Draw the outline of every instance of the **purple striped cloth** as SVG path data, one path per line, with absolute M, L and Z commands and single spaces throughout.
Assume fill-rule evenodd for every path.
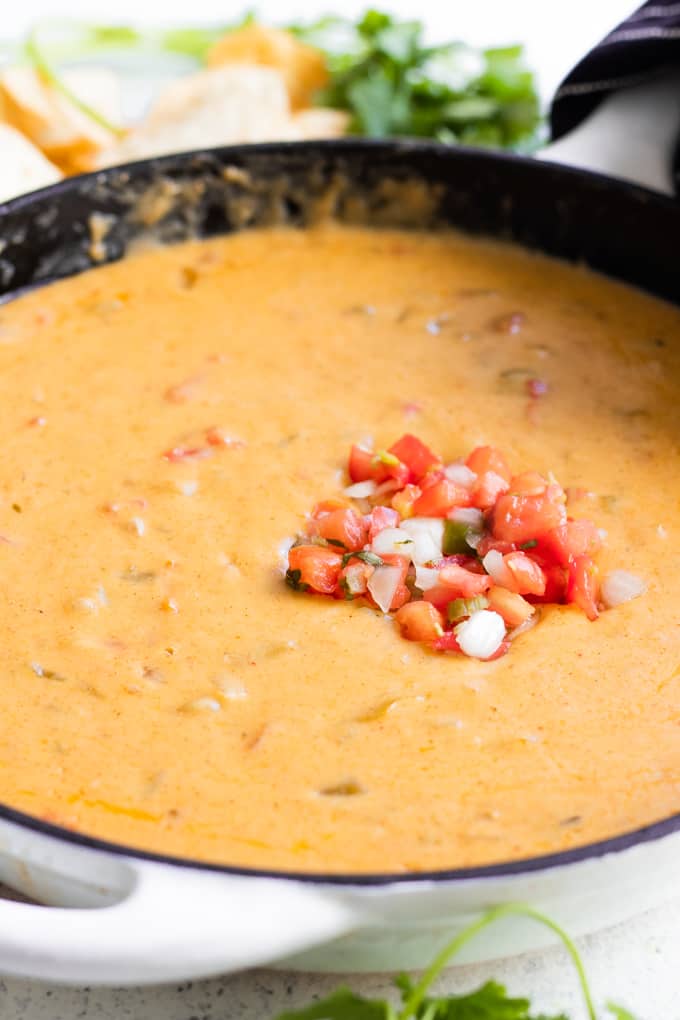
M 555 139 L 571 130 L 589 114 L 605 96 L 614 91 L 643 81 L 666 67 L 680 66 L 680 0 L 649 0 L 617 27 L 577 64 L 555 93 L 550 113 L 551 136 Z

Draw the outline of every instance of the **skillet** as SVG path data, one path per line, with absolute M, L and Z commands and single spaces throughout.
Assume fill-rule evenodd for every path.
M 546 912 L 575 935 L 619 921 L 662 900 L 670 886 L 680 884 L 680 814 L 608 840 L 556 854 L 488 866 L 408 875 L 289 874 L 225 867 L 138 851 L 69 831 L 0 805 L 0 880 L 47 906 L 0 900 L 0 971 L 47 980 L 91 984 L 140 984 L 191 978 L 272 962 L 309 970 L 384 970 L 425 965 L 440 946 L 484 908 L 520 899 Z M 425 143 L 351 140 L 243 146 L 170 156 L 75 178 L 0 206 L 0 301 L 102 262 L 122 258 L 130 245 L 150 234 L 164 244 L 279 221 L 302 227 L 324 209 L 345 220 L 361 219 L 377 225 L 450 226 L 507 240 L 591 267 L 680 305 L 680 207 L 671 199 L 633 183 L 525 157 Z M 461 962 L 507 955 L 539 946 L 547 936 L 528 922 L 514 921 L 494 927 L 481 945 L 473 941 Z M 657 137 L 648 139 L 652 183 L 664 187 L 664 149 L 669 117 L 658 117 Z M 631 174 L 629 135 L 624 115 L 615 134 L 624 174 Z M 597 116 L 601 127 L 619 100 Z M 105 237 L 92 245 L 93 222 Z M 563 142 L 555 155 L 568 159 Z

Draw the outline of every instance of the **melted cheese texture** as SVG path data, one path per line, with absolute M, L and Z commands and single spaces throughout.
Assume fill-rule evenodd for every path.
M 394 872 L 475 865 L 556 851 L 630 830 L 680 810 L 679 540 L 680 536 L 680 314 L 677 309 L 580 269 L 502 245 L 453 234 L 424 235 L 328 225 L 311 231 L 265 230 L 146 252 L 32 293 L 0 309 L 0 391 L 4 428 L 0 476 L 0 620 L 3 665 L 0 686 L 0 800 L 7 805 L 99 837 L 150 850 L 232 864 L 299 870 Z M 515 470 L 551 470 L 570 491 L 574 515 L 590 517 L 608 534 L 601 569 L 625 568 L 646 579 L 648 594 L 590 622 L 574 607 L 554 607 L 497 662 L 433 653 L 400 637 L 392 621 L 366 606 L 294 593 L 282 583 L 281 546 L 317 500 L 340 494 L 348 445 L 369 434 L 382 447 L 413 431 L 450 461 L 487 442 L 506 449 Z M 181 456 L 203 446 L 211 426 L 229 440 L 205 456 Z M 530 401 L 525 380 L 545 379 L 548 394 Z

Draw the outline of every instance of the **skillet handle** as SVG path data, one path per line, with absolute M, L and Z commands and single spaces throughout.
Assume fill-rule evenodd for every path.
M 330 889 L 300 882 L 234 875 L 121 858 L 130 883 L 126 894 L 114 905 L 98 908 L 47 907 L 11 901 L 0 901 L 0 973 L 65 983 L 112 985 L 141 985 L 209 976 L 274 961 L 326 942 L 357 927 L 357 916 Z
M 539 158 L 604 173 L 631 181 L 667 194 L 673 194 L 672 160 L 680 129 L 680 71 L 666 71 L 657 78 L 637 86 L 621 90 L 607 97 L 574 131 L 539 152 Z

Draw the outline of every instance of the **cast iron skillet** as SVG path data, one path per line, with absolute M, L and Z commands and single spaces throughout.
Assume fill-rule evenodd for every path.
M 680 305 L 680 205 L 670 199 L 627 182 L 517 156 L 417 142 L 344 140 L 340 141 L 239 146 L 154 159 L 64 181 L 0 206 L 0 302 L 33 287 L 123 257 L 129 245 L 150 232 L 165 244 L 196 236 L 208 237 L 275 221 L 303 226 L 328 209 L 341 220 L 365 219 L 378 225 L 451 226 L 503 239 L 586 265 Z M 141 852 L 54 826 L 0 805 L 0 821 L 90 849 L 223 874 L 287 879 L 329 886 L 376 887 L 420 880 L 454 882 L 524 875 L 595 859 L 667 837 L 680 831 L 680 813 L 659 823 L 597 843 L 550 855 L 480 867 L 407 875 L 286 874 L 212 865 Z M 106 235 L 102 243 L 93 245 L 92 214 Z M 402 201 L 404 187 L 420 198 L 415 208 Z

